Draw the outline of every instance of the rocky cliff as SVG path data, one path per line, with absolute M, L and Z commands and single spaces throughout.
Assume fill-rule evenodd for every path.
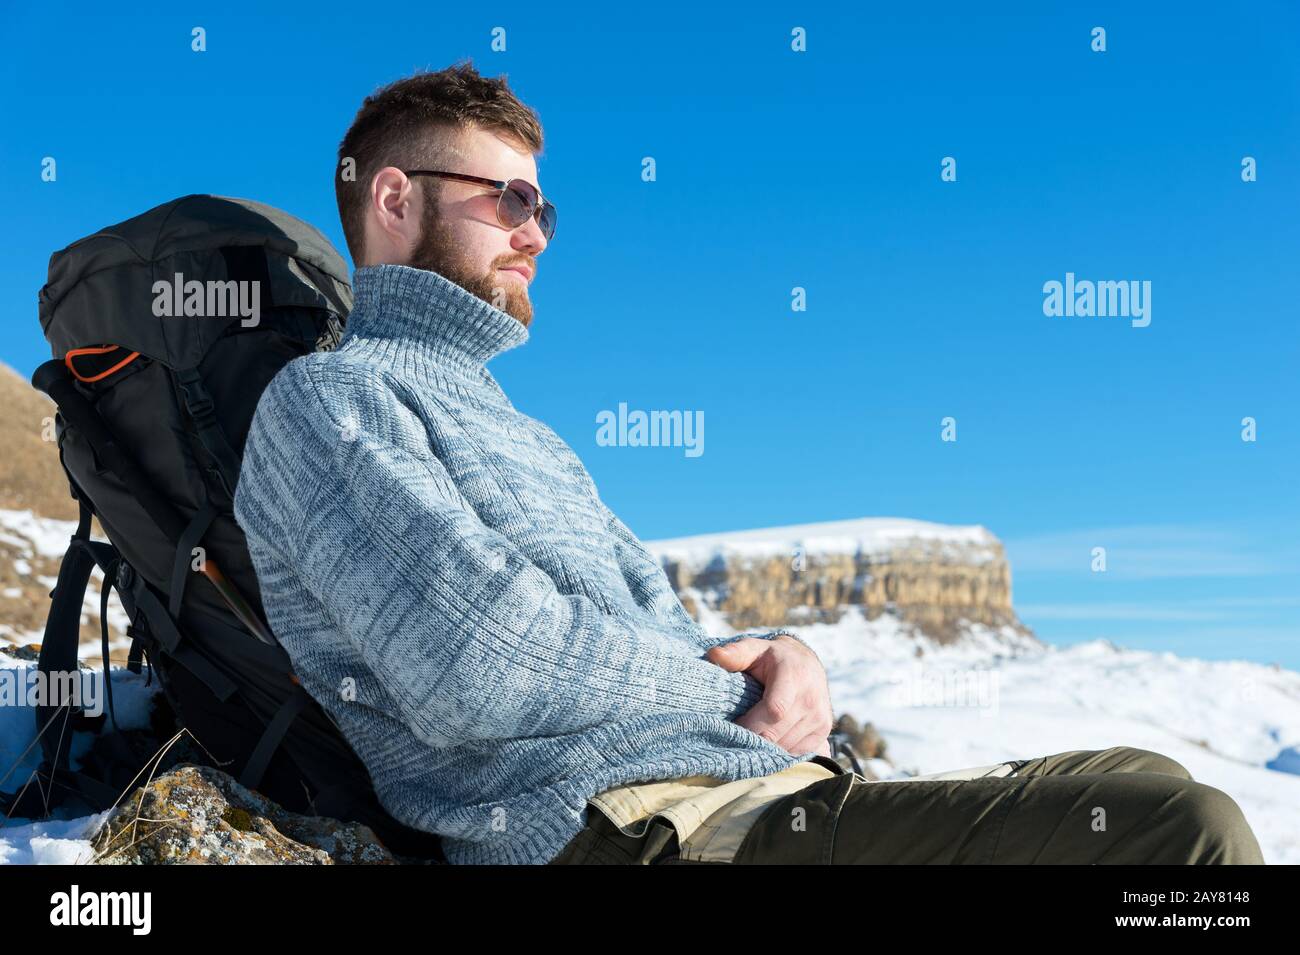
M 1020 639 L 1033 639 L 1030 631 L 1017 619 L 1012 603 L 1011 572 L 1001 542 L 983 527 L 943 525 L 914 520 L 875 518 L 726 533 L 648 542 L 688 610 L 698 619 L 717 613 L 734 629 L 837 622 L 850 607 L 858 607 L 869 620 L 890 613 L 940 644 L 955 643 L 977 625 Z

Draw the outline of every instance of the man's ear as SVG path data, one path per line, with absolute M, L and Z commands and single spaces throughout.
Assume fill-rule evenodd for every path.
M 390 166 L 378 171 L 372 179 L 368 219 L 374 227 L 374 243 L 367 242 L 378 254 L 374 257 L 380 262 L 407 261 L 418 240 L 421 220 L 412 181 L 398 168 Z

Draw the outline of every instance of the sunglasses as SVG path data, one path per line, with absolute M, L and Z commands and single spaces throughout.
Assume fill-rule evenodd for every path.
M 402 170 L 406 176 L 424 175 L 441 177 L 488 186 L 502 191 L 497 203 L 497 217 L 502 226 L 512 230 L 522 225 L 530 218 L 535 218 L 544 237 L 549 242 L 554 234 L 556 223 L 556 209 L 537 189 L 525 180 L 519 179 L 500 181 L 472 175 L 432 170 Z

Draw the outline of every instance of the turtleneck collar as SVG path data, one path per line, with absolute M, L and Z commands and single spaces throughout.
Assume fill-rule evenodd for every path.
M 489 378 L 484 364 L 498 354 L 527 342 L 530 331 L 512 315 L 486 302 L 439 273 L 402 265 L 384 264 L 356 269 L 353 282 L 354 304 L 338 347 L 364 345 L 378 357 L 416 372 L 439 370 L 419 367 L 424 362 L 456 370 L 473 378 Z

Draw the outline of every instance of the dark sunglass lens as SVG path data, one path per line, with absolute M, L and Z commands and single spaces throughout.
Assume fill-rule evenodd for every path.
M 532 212 L 535 202 L 536 194 L 528 184 L 514 179 L 504 192 L 500 201 L 501 212 L 505 225 L 510 228 L 515 228 L 525 223 Z
M 542 210 L 539 220 L 539 226 L 545 238 L 550 241 L 555 231 L 556 217 L 555 207 L 548 202 Z

